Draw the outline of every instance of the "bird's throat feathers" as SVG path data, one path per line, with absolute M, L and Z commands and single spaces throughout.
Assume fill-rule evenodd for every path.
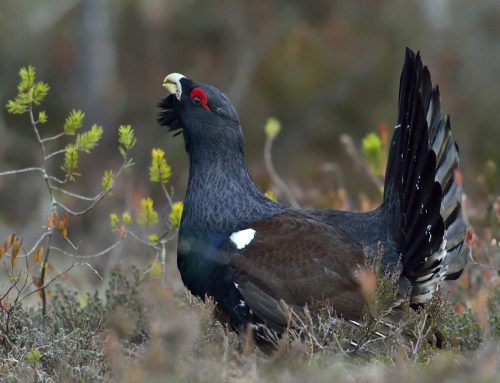
M 213 231 L 222 232 L 236 230 L 238 225 L 250 223 L 263 216 L 275 214 L 281 210 L 282 206 L 271 201 L 263 195 L 250 177 L 242 149 L 237 153 L 221 149 L 218 153 L 214 147 L 210 153 L 205 146 L 201 151 L 199 147 L 189 152 L 190 160 L 189 178 L 185 201 L 182 221 L 183 225 L 205 231 Z

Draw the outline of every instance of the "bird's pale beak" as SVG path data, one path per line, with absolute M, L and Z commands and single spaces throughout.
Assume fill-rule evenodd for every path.
M 182 92 L 182 87 L 180 81 L 183 78 L 185 78 L 185 76 L 181 74 L 177 73 L 172 73 L 165 77 L 165 78 L 163 82 L 163 87 L 165 87 L 170 94 L 175 94 L 176 98 L 180 100 Z

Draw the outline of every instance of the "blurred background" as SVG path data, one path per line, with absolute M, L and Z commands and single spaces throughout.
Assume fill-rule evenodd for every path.
M 166 94 L 161 85 L 166 73 L 179 72 L 199 82 L 211 83 L 226 93 L 237 107 L 246 138 L 246 148 L 250 170 L 262 190 L 272 187 L 263 163 L 264 125 L 268 117 L 275 116 L 282 122 L 282 130 L 273 147 L 274 165 L 284 179 L 297 190 L 321 189 L 329 165 L 339 165 L 341 182 L 349 195 L 356 196 L 361 190 L 374 199 L 378 198 L 377 189 L 355 170 L 339 139 L 341 134 L 349 134 L 356 143 L 382 123 L 392 127 L 396 118 L 398 85 L 406 45 L 422 52 L 424 63 L 429 66 L 434 82 L 440 85 L 443 110 L 451 115 L 452 129 L 461 149 L 461 166 L 466 190 L 472 200 L 480 202 L 487 196 L 478 177 L 483 173 L 486 161 L 500 162 L 500 123 L 498 117 L 500 94 L 500 4 L 497 0 L 471 2 L 466 0 L 374 1 L 287 1 L 93 0 L 1 0 L 0 8 L 0 171 L 38 165 L 40 154 L 27 118 L 8 115 L 3 105 L 15 95 L 19 68 L 31 64 L 36 67 L 38 79 L 48 82 L 51 88 L 45 107 L 49 120 L 41 132 L 47 136 L 59 133 L 69 111 L 75 107 L 86 112 L 86 127 L 97 122 L 105 127 L 103 140 L 92 156 L 81 156 L 80 171 L 84 176 L 70 188 L 82 194 L 98 193 L 103 169 L 119 167 L 120 157 L 117 151 L 117 126 L 128 122 L 134 127 L 139 142 L 133 152 L 136 163 L 116 185 L 113 198 L 105 200 L 88 216 L 70 223 L 70 235 L 82 243 L 81 253 L 94 252 L 113 241 L 108 218 L 111 211 L 134 210 L 140 198 L 152 194 L 160 212 L 164 203 L 159 190 L 149 184 L 147 171 L 152 147 L 164 148 L 173 172 L 171 184 L 175 191 L 175 200 L 182 200 L 187 182 L 188 162 L 181 137 L 174 138 L 156 123 L 157 103 Z M 0 239 L 15 231 L 31 244 L 39 235 L 49 208 L 42 179 L 32 174 L 0 178 Z M 145 248 L 130 244 L 128 251 L 121 248 L 105 259 L 95 261 L 98 268 L 111 267 L 123 259 L 150 259 Z M 301 203 L 306 206 L 325 205 L 303 195 Z M 52 167 L 54 174 L 59 174 L 62 160 L 54 159 Z M 169 256 L 175 258 L 173 248 Z

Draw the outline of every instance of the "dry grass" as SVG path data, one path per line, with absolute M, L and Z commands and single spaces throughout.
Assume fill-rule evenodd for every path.
M 211 301 L 203 302 L 186 292 L 175 294 L 171 289 L 133 269 L 125 273 L 115 272 L 104 300 L 93 294 L 84 299 L 60 286 L 55 289 L 51 304 L 52 309 L 46 323 L 42 325 L 40 309 L 19 310 L 11 316 L 10 333 L 2 338 L 0 373 L 3 381 L 89 381 L 153 382 L 157 381 L 250 382 L 270 381 L 275 382 L 311 381 L 370 382 L 456 381 L 493 382 L 500 372 L 500 289 L 497 276 L 481 280 L 481 286 L 465 286 L 463 281 L 452 289 L 452 299 L 464 293 L 464 288 L 477 290 L 463 306 L 451 302 L 449 294 L 438 294 L 426 308 L 417 312 L 406 307 L 390 329 L 384 323 L 395 293 L 390 280 L 377 278 L 376 293 L 359 328 L 335 317 L 328 307 L 301 315 L 291 314 L 290 329 L 282 338 L 270 337 L 276 342 L 277 350 L 271 353 L 264 353 L 254 346 L 252 335 L 242 331 L 239 335 L 230 331 L 213 315 L 215 306 Z M 436 347 L 436 339 L 431 336 L 439 330 L 445 340 L 440 348 Z M 471 279 L 477 270 L 473 266 L 464 279 Z M 375 331 L 384 332 L 385 337 L 373 335 Z M 39 350 L 39 360 L 33 350 Z

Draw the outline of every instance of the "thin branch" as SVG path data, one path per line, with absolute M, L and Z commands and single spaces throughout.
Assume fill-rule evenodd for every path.
M 52 181 L 54 181 L 60 184 L 66 184 L 67 181 L 66 180 L 62 180 L 56 177 L 52 176 L 47 176 L 47 180 L 48 179 Z M 52 188 L 54 187 L 52 186 L 51 186 Z
M 75 245 L 67 236 L 65 237 L 64 238 L 69 245 L 76 251 L 78 250 L 79 246 L 80 245 Z
M 264 148 L 264 155 L 265 165 L 268 173 L 271 178 L 272 182 L 283 192 L 291 205 L 296 208 L 300 207 L 298 202 L 285 182 L 277 173 L 273 165 L 272 160 L 272 156 L 271 151 L 274 138 L 271 136 L 267 136 Z
M 68 213 L 74 216 L 79 216 L 83 215 L 87 213 L 94 208 L 96 204 L 104 198 L 109 192 L 101 192 L 97 197 L 97 198 L 93 200 L 91 204 L 86 208 L 82 210 L 78 211 L 73 210 L 68 207 L 62 203 L 58 201 L 55 201 L 55 204 L 64 210 Z
M 166 187 L 164 183 L 161 183 L 161 186 L 164 193 L 171 208 L 173 205 L 172 199 L 170 194 L 166 188 Z M 172 193 L 173 195 L 173 192 Z
M 151 243 L 145 241 L 141 238 L 137 234 L 130 230 L 128 230 L 128 233 L 135 239 L 139 242 L 149 247 L 151 247 L 158 251 L 162 250 L 160 249 L 162 248 Z
M 51 205 L 51 214 L 56 210 L 55 201 L 53 193 L 52 186 L 46 173 L 46 152 L 44 144 L 37 128 L 37 123 L 35 120 L 33 112 L 33 107 L 30 103 L 29 114 L 32 127 L 35 134 L 38 142 L 40 146 L 42 157 L 42 166 L 45 175 L 44 179 L 48 192 Z M 40 277 L 41 285 L 44 285 L 48 261 L 54 228 L 52 226 L 49 231 L 47 242 L 47 249 L 43 257 L 41 273 Z M 45 319 L 46 313 L 46 307 L 47 305 L 45 291 L 43 288 L 42 293 L 42 314 Z
M 113 188 L 111 188 L 104 190 L 99 193 L 92 199 L 91 198 L 92 203 L 86 208 L 82 210 L 78 211 L 73 210 L 68 207 L 60 202 L 55 199 L 54 204 L 60 207 L 68 213 L 74 216 L 79 216 L 83 215 L 87 213 L 91 210 L 106 196 L 111 192 Z M 115 181 L 121 174 L 126 167 L 128 160 L 129 159 L 125 158 L 117 173 L 113 179 Z
M 56 151 L 49 154 L 44 157 L 44 160 L 47 160 L 57 155 L 62 154 L 67 152 L 67 151 L 66 147 L 65 149 L 61 149 Z
M 359 152 L 353 142 L 352 137 L 346 134 L 340 136 L 340 141 L 343 145 L 347 153 L 351 159 L 354 164 L 361 170 L 363 174 L 367 176 L 370 181 L 376 186 L 379 192 L 383 193 L 384 183 L 382 179 L 372 174 L 367 165 L 363 157 Z
M 35 120 L 33 113 L 33 109 L 32 105 L 30 105 L 29 112 L 30 119 L 33 130 L 36 136 L 38 142 L 40 146 L 42 153 L 42 157 L 45 159 L 46 154 L 45 147 L 42 140 L 37 127 L 37 123 Z
M 56 280 L 60 278 L 61 276 L 70 271 L 73 267 L 77 265 L 81 265 L 81 263 L 75 263 L 66 268 L 66 269 L 55 276 L 48 281 L 42 284 L 41 286 L 34 290 L 28 293 L 21 298 L 18 303 L 20 303 L 26 299 L 30 296 L 39 291 L 45 291 L 46 288 Z
M 40 236 L 31 249 L 24 255 L 18 256 L 19 257 L 27 257 L 36 251 L 42 241 L 49 235 L 50 235 L 50 231 L 47 231 Z
M 28 167 L 30 168 L 25 168 L 21 169 L 8 171 L 2 172 L 0 172 L 0 176 L 12 175 L 30 172 L 36 172 L 45 173 L 45 171 L 43 168 L 39 167 Z
M 101 192 L 95 196 L 91 197 L 89 197 L 74 193 L 58 187 L 54 186 L 52 186 L 53 190 L 59 191 L 60 192 L 64 194 L 81 200 L 90 201 L 95 201 L 99 196 L 102 192 Z
M 56 140 L 64 136 L 65 134 L 66 133 L 62 132 L 58 134 L 53 136 L 42 139 L 41 142 L 44 143 L 51 141 Z
M 123 240 L 123 238 L 120 238 L 120 239 L 108 247 L 97 253 L 92 254 L 88 255 L 81 255 L 75 254 L 54 246 L 51 246 L 51 250 L 55 251 L 66 256 L 78 259 L 90 259 L 99 257 L 106 254 L 110 252 L 117 247 L 118 247 Z
M 93 271 L 95 275 L 99 278 L 102 283 L 103 279 L 103 278 L 99 273 L 93 266 L 86 262 L 82 262 L 81 264 L 88 267 L 91 271 Z

